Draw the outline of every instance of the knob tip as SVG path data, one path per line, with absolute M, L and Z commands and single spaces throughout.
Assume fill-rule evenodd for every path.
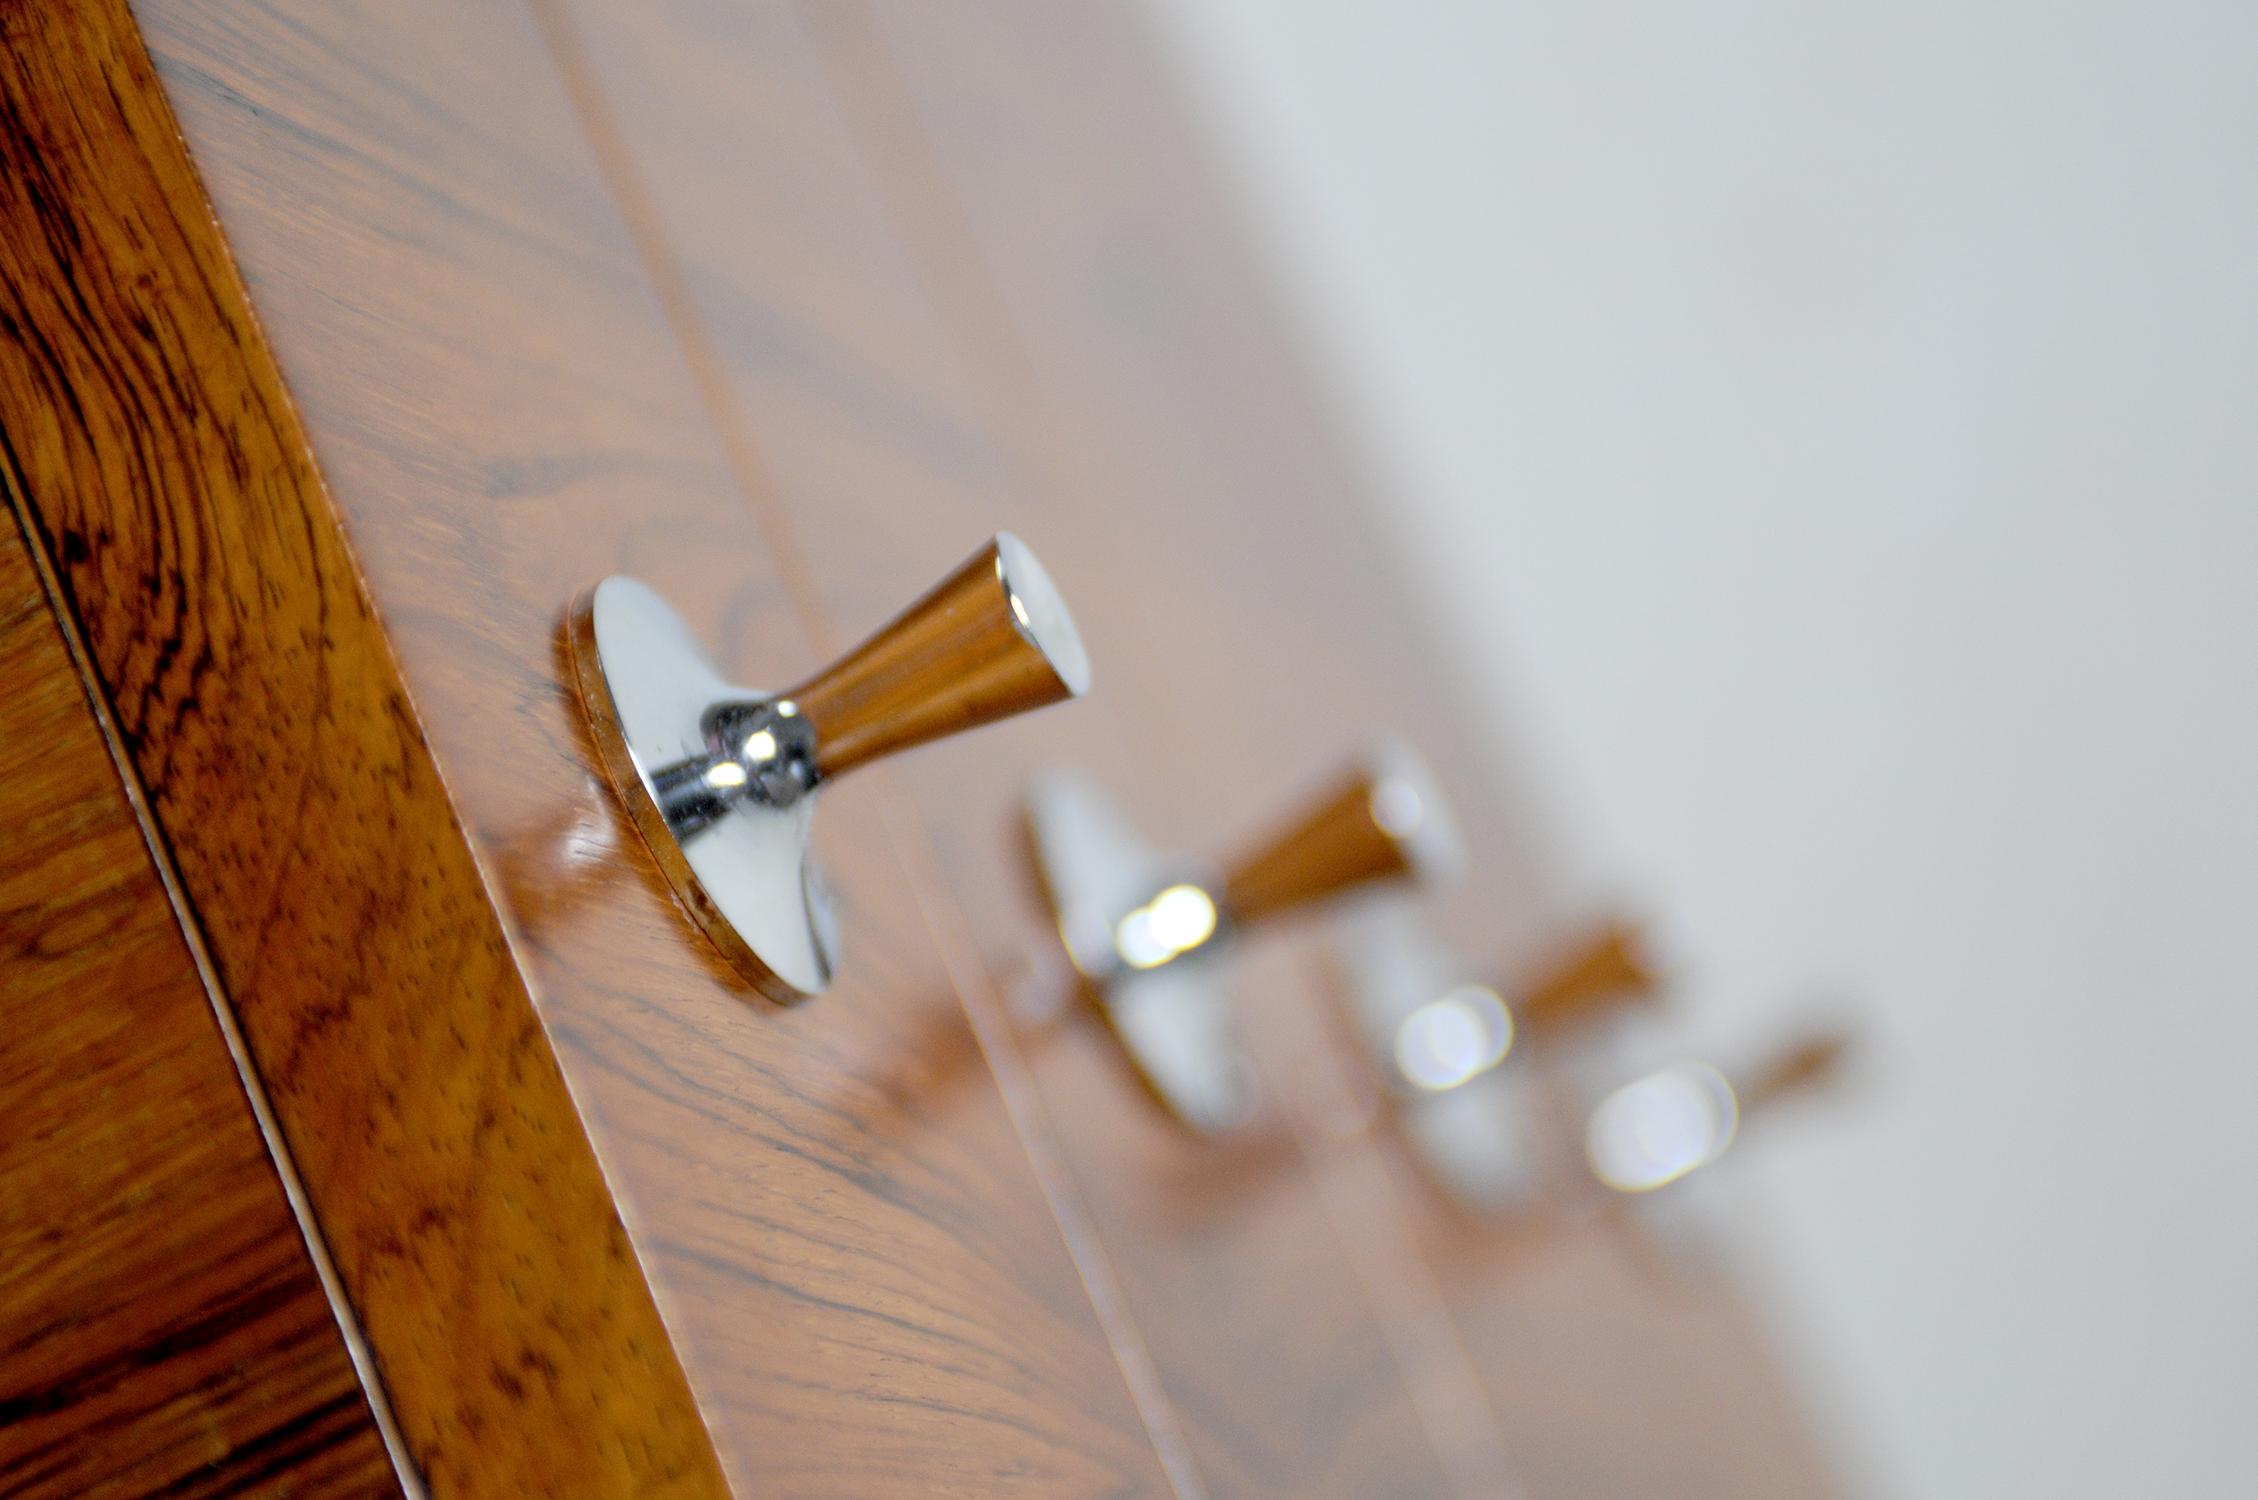
M 1083 697 L 1090 685 L 1090 661 L 1072 616 L 1047 572 L 1031 549 L 1009 532 L 999 532 L 994 539 L 997 575 L 1006 593 L 1013 621 L 1022 635 L 1046 661 L 1069 697 Z
M 1407 872 L 1421 881 L 1454 879 L 1465 867 L 1464 842 L 1446 799 L 1424 761 L 1403 742 L 1390 738 L 1377 743 L 1368 759 L 1370 812 L 1375 825 L 1399 845 Z
M 1459 837 L 1441 792 L 1420 761 L 1407 747 L 1388 739 L 1380 743 L 1345 776 L 1251 854 L 1229 865 L 1223 878 L 1222 899 L 1233 923 L 1241 926 L 1324 899 L 1369 882 L 1403 878 L 1429 880 L 1454 874 L 1463 862 Z
M 1517 1006 L 1518 1018 L 1528 1035 L 1563 1032 L 1634 1003 L 1657 1003 L 1661 984 L 1640 930 L 1623 920 L 1609 920 L 1560 951 L 1522 987 Z
M 1745 1111 L 1794 1095 L 1822 1092 L 1841 1081 L 1857 1048 L 1856 1031 L 1846 1021 L 1837 1020 L 1807 1027 L 1749 1069 L 1738 1085 Z

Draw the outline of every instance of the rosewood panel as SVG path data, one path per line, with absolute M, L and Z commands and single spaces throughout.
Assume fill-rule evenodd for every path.
M 1056 941 L 1027 890 L 1012 829 L 1017 796 L 1042 764 L 1086 765 L 1153 807 L 1198 773 L 1168 764 L 1168 748 L 1196 763 L 1203 729 L 1180 681 L 1189 671 L 1214 673 L 1241 648 L 1225 635 L 1204 642 L 1192 663 L 1168 656 L 1170 602 L 1197 585 L 1180 537 L 1140 551 L 1121 545 L 1142 501 L 1129 496 L 1114 514 L 1032 467 L 996 436 L 1024 420 L 937 310 L 929 268 L 903 243 L 904 205 L 887 201 L 805 16 L 792 5 L 671 0 L 628 13 L 598 5 L 567 5 L 597 89 L 597 130 L 616 134 L 624 197 L 645 206 L 694 354 L 716 387 L 724 421 L 767 479 L 758 496 L 777 518 L 778 553 L 833 645 L 916 581 L 906 560 L 949 537 L 1005 524 L 1037 546 L 1073 603 L 1097 669 L 1090 700 L 984 741 L 974 753 L 899 768 L 933 852 L 922 871 L 927 901 L 947 906 L 971 954 L 969 1000 L 1005 1020 L 997 997 L 1039 971 L 1059 979 Z M 1188 1139 L 1155 1114 L 1092 1029 L 1020 1041 L 1085 1212 L 1200 1482 L 1229 1495 L 1411 1495 L 1447 1491 L 1451 1480 L 1396 1357 L 1400 1346 L 1334 1222 L 1326 1191 L 1276 1128 L 1252 1145 L 1220 1148 Z
M 182 931 L 13 514 L 0 512 L 0 817 L 8 852 L 0 867 L 0 1382 L 0 1492 L 15 1496 L 399 1493 L 390 1460 Z
M 300 411 L 373 603 L 528 987 L 729 1477 L 746 1493 L 1110 1495 L 1167 1491 L 1142 1419 L 1006 1095 L 996 1083 L 890 842 L 883 772 L 827 795 L 817 836 L 844 900 L 847 958 L 833 991 L 793 1010 L 754 997 L 711 959 L 593 770 L 557 647 L 566 603 L 608 571 L 629 570 L 664 591 L 742 681 L 781 685 L 819 665 L 751 497 L 769 478 L 711 425 L 702 372 L 675 339 L 666 288 L 650 281 L 632 202 L 623 207 L 538 15 L 519 6 L 205 7 L 152 2 L 142 9 L 158 64 Z M 851 623 L 866 628 L 970 552 L 980 532 L 867 538 L 905 587 Z M 920 752 L 936 761 L 979 753 L 957 743 Z

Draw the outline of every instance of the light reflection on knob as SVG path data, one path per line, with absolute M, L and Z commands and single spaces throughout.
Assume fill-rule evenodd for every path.
M 1590 1117 L 1586 1138 L 1587 1154 L 1594 1174 L 1607 1186 L 1623 1192 L 1645 1192 L 1660 1188 L 1717 1159 L 1731 1143 L 1740 1119 L 1738 1096 L 1722 1072 L 1705 1062 L 1689 1061 L 1665 1067 L 1620 1087 L 1600 1102 Z
M 1625 1007 L 1653 999 L 1657 982 L 1635 928 L 1612 921 L 1581 936 L 1521 982 L 1492 984 L 1481 977 L 1481 969 L 1429 932 L 1406 900 L 1375 898 L 1348 915 L 1332 938 L 1345 1003 L 1387 1085 L 1433 1094 L 1463 1086 L 1503 1063 L 1517 1045 L 1562 1038 Z
M 1597 1021 L 1633 1004 L 1653 1002 L 1659 994 L 1659 981 L 1638 928 L 1616 919 L 1585 933 L 1556 954 L 1518 987 L 1515 1012 L 1526 1036 L 1558 1037 Z
M 1294 811 L 1246 853 L 1225 862 L 1219 875 L 1194 874 L 1190 861 L 1168 859 L 1172 874 L 1148 885 L 1125 903 L 1117 896 L 1060 909 L 1061 933 L 1069 953 L 1084 975 L 1099 982 L 1122 970 L 1151 970 L 1179 960 L 1252 928 L 1376 882 L 1447 875 L 1461 860 L 1456 831 L 1440 795 L 1421 763 L 1401 746 L 1389 742 Z M 1105 891 L 1107 881 L 1071 883 Z M 1042 817 L 1042 798 L 1037 795 L 1034 816 Z
M 1505 1061 L 1517 1032 L 1512 1013 L 1496 991 L 1477 985 L 1462 985 L 1417 1006 L 1397 1026 L 1392 1056 L 1399 1076 L 1415 1088 L 1431 1093 L 1456 1088 Z
M 1463 1208 L 1486 1215 L 1526 1208 L 1540 1190 L 1551 1154 L 1541 1086 L 1533 1085 L 1523 1054 L 1586 1038 L 1592 1026 L 1654 993 L 1655 979 L 1634 929 L 1617 920 L 1587 932 L 1515 981 L 1489 982 L 1497 966 L 1474 963 L 1428 929 L 1408 897 L 1379 895 L 1353 904 L 1330 937 L 1336 989 L 1373 1086 L 1356 1129 L 1382 1123 L 1400 1135 L 1421 1170 Z
M 1415 756 L 1393 744 L 1382 747 L 1293 811 L 1248 852 L 1213 869 L 1145 843 L 1106 794 L 1083 777 L 1059 771 L 1040 778 L 1028 794 L 1027 823 L 1036 874 L 1086 998 L 1114 1033 L 1140 1078 L 1171 1113 L 1200 1131 L 1220 1131 L 1242 1122 L 1251 1108 L 1250 1078 L 1240 1057 L 1219 955 L 1251 930 L 1374 884 L 1450 873 L 1459 863 L 1457 838 L 1442 798 Z M 1455 1050 L 1496 1045 L 1454 1029 L 1454 1017 L 1437 1011 L 1430 1029 L 1407 1044 L 1439 1070 L 1450 1067 Z
M 1799 1038 L 1744 1071 L 1738 1086 L 1712 1063 L 1685 1061 L 1653 1071 L 1614 1090 L 1591 1111 L 1586 1133 L 1586 1155 L 1593 1173 L 1604 1185 L 1624 1193 L 1647 1193 L 1676 1182 L 1720 1159 L 1734 1143 L 1745 1121 L 1791 1097 L 1822 1088 L 1837 1076 L 1850 1044 L 1847 1033 L 1833 1029 Z
M 1121 917 L 1112 928 L 1112 947 L 1121 962 L 1134 969 L 1150 969 L 1178 958 L 1206 943 L 1218 930 L 1221 918 L 1217 904 L 1205 889 L 1192 883 L 1170 884 Z
M 892 621 L 828 667 L 781 693 L 762 693 L 734 685 L 712 666 L 684 621 L 655 591 L 630 577 L 609 577 L 576 606 L 567 625 L 571 659 L 600 764 L 684 908 L 739 973 L 773 1000 L 792 1002 L 824 989 L 835 967 L 836 936 L 827 888 L 809 853 L 809 819 L 819 787 L 882 756 L 1082 694 L 1089 683 L 1089 663 L 1070 616 L 1041 564 L 1017 538 L 1001 533 Z

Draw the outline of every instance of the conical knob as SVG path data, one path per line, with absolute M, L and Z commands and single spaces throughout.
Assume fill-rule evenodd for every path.
M 621 575 L 605 580 L 576 606 L 568 629 L 573 665 L 602 768 L 686 910 L 740 972 L 767 996 L 790 1003 L 824 988 L 834 968 L 835 937 L 826 889 L 809 856 L 809 818 L 818 786 L 882 756 L 1081 694 L 1089 682 L 1088 660 L 1070 616 L 1042 566 L 1018 539 L 1001 533 L 924 596 L 842 658 L 784 693 L 759 693 L 731 684 L 712 666 L 681 617 L 650 587 Z
M 1065 605 L 1033 552 L 1005 532 L 855 649 L 785 694 L 812 727 L 817 774 L 832 777 L 879 757 L 1085 693 L 1089 680 L 1088 659 Z
M 1389 745 L 1353 769 L 1291 815 L 1252 850 L 1226 863 L 1219 900 L 1226 919 L 1241 929 L 1375 881 L 1451 872 L 1461 860 L 1457 836 L 1438 791 L 1420 763 L 1402 748 Z
M 1557 954 L 1521 987 L 1514 1008 L 1517 1026 L 1525 1039 L 1559 1035 L 1627 1004 L 1653 1000 L 1659 984 L 1638 931 L 1624 922 L 1609 922 Z
M 1447 872 L 1458 864 L 1458 843 L 1443 801 L 1417 760 L 1399 747 L 1386 746 L 1281 820 L 1274 833 L 1215 875 L 1212 866 L 1149 846 L 1100 787 L 1069 771 L 1048 772 L 1028 789 L 1027 828 L 1035 873 L 1085 993 L 1152 1094 L 1178 1119 L 1204 1133 L 1219 1132 L 1248 1118 L 1250 1071 L 1240 1056 L 1223 952 L 1246 929 L 1374 882 Z
M 1803 1034 L 1730 1077 L 1708 1062 L 1686 1061 L 1656 1070 L 1613 1091 L 1593 1109 L 1587 1125 L 1587 1155 L 1598 1179 L 1621 1192 L 1645 1192 L 1672 1183 L 1722 1156 L 1749 1121 L 1772 1110 L 1789 1097 L 1819 1090 L 1838 1078 L 1852 1042 L 1848 1031 L 1832 1028 Z

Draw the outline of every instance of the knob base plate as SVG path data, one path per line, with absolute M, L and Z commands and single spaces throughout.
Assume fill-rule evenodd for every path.
M 575 604 L 566 629 L 570 660 L 602 769 L 684 910 L 736 971 L 765 997 L 789 1005 L 825 989 L 835 966 L 836 926 L 827 887 L 809 852 L 809 822 L 816 798 L 810 794 L 785 807 L 739 801 L 725 817 L 682 838 L 669 826 L 652 779 L 655 772 L 706 753 L 706 712 L 716 704 L 760 699 L 763 695 L 732 684 L 713 667 L 683 619 L 653 590 L 633 578 L 612 576 Z
M 1121 920 L 1181 875 L 1185 863 L 1155 850 L 1138 837 L 1104 791 L 1080 775 L 1051 771 L 1038 779 L 1025 800 L 1026 825 L 1036 876 L 1092 1007 L 1113 1033 L 1124 1056 L 1150 1095 L 1175 1119 L 1204 1136 L 1225 1133 L 1252 1117 L 1255 1099 L 1252 1076 L 1243 1059 L 1219 955 L 1203 949 L 1145 969 L 1128 966 L 1115 954 L 1115 935 Z
M 1464 984 L 1472 966 L 1430 936 L 1401 895 L 1376 891 L 1349 906 L 1330 941 L 1338 991 L 1372 1072 L 1393 1097 L 1392 1116 L 1425 1175 L 1461 1207 L 1479 1215 L 1505 1215 L 1529 1210 L 1540 1196 L 1547 1146 L 1538 1087 L 1524 1068 L 1495 1066 L 1504 1053 L 1442 1087 L 1423 1088 L 1405 1072 L 1403 1050 L 1406 1028 Z

